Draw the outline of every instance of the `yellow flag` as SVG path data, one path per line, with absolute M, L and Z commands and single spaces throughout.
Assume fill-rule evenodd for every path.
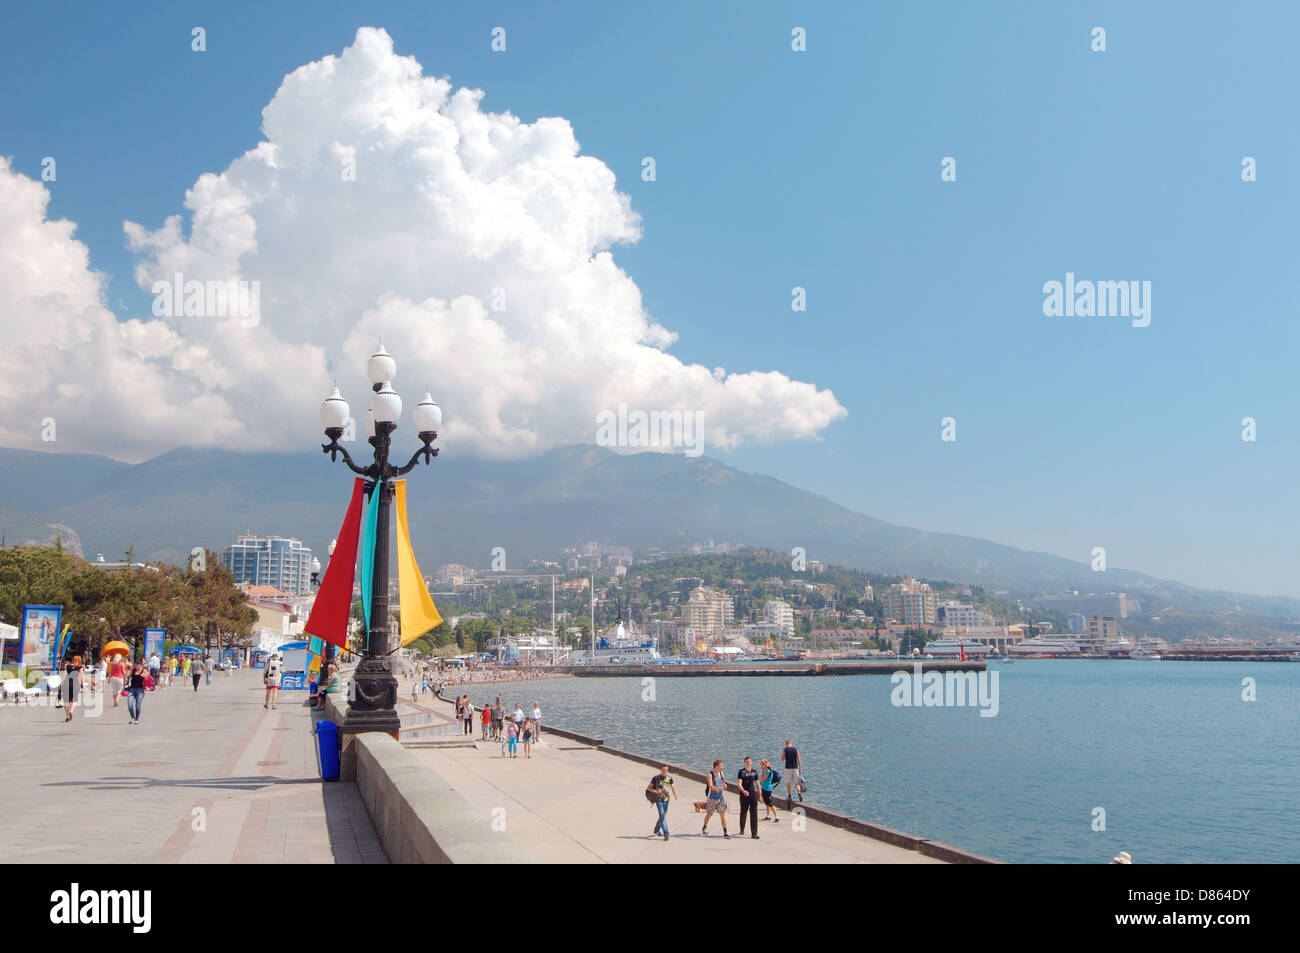
M 398 537 L 397 544 L 401 644 L 404 646 L 441 624 L 442 620 L 425 585 L 411 545 L 406 508 L 406 480 L 395 480 L 394 485 Z

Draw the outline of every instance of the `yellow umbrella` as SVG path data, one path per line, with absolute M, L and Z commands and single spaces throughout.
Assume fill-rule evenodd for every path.
M 101 658 L 107 658 L 116 655 L 128 656 L 132 653 L 130 647 L 125 643 L 121 641 L 113 641 L 106 644 L 100 652 Z

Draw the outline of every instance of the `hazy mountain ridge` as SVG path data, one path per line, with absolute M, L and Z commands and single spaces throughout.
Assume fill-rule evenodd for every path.
M 570 446 L 524 461 L 495 461 L 445 455 L 411 473 L 410 518 L 418 558 L 426 572 L 447 561 L 487 567 L 493 547 L 504 547 L 510 568 L 588 540 L 639 547 L 670 547 L 711 538 L 737 545 L 766 546 L 787 552 L 801 546 L 809 558 L 873 572 L 916 575 L 1009 590 L 1023 596 L 1066 589 L 1128 591 L 1146 600 L 1206 611 L 1244 610 L 1286 617 L 1300 616 L 1300 600 L 1199 590 L 1116 568 L 1101 577 L 1083 563 L 973 538 L 897 526 L 844 508 L 825 498 L 769 477 L 741 472 L 713 459 L 650 453 L 626 455 L 590 446 Z M 298 536 L 321 555 L 339 526 L 351 487 L 352 473 L 318 453 L 249 453 L 181 448 L 135 466 L 102 457 L 0 449 L 0 523 L 10 543 L 33 538 L 49 543 L 62 525 L 77 535 L 88 559 L 101 552 L 115 560 L 132 544 L 137 558 L 182 562 L 193 545 L 222 550 L 240 531 Z

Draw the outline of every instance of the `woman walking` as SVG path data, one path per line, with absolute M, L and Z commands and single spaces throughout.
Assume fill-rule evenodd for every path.
M 524 724 L 522 736 L 524 755 L 526 759 L 531 759 L 531 747 L 534 735 L 533 723 L 529 721 Z
M 65 722 L 72 722 L 76 705 L 80 698 L 82 687 L 82 677 L 83 669 L 81 656 L 75 655 L 69 662 L 65 663 L 62 680 L 59 688 L 60 696 L 64 704 L 65 712 Z
M 280 687 L 282 667 L 279 654 L 273 654 L 268 661 L 266 671 L 263 677 L 265 689 L 264 709 L 268 708 L 274 710 L 276 706 L 276 700 Z
M 512 721 L 507 726 L 506 732 L 508 743 L 509 756 L 512 758 L 517 758 L 518 725 Z
M 779 822 L 779 817 L 773 801 L 773 789 L 774 783 L 779 783 L 780 775 L 775 770 L 768 759 L 764 758 L 760 763 L 762 771 L 760 783 L 760 792 L 765 808 L 764 820 L 770 820 L 774 822 Z
M 146 684 L 147 670 L 142 661 L 136 661 L 133 666 L 129 680 L 128 699 L 127 703 L 129 718 L 128 724 L 139 725 L 142 703 L 146 690 Z
M 725 797 L 725 779 L 723 773 L 723 762 L 720 758 L 713 762 L 706 784 L 708 793 L 707 795 L 705 817 L 702 829 L 702 836 L 707 836 L 709 822 L 715 813 L 720 816 L 724 839 L 730 839 L 726 821 L 727 804 Z

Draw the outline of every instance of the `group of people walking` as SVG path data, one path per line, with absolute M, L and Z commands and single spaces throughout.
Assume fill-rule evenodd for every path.
M 120 698 L 125 695 L 130 725 L 138 724 L 144 692 L 167 688 L 178 675 L 191 680 L 195 693 L 202 679 L 210 686 L 216 663 L 211 655 L 162 658 L 155 652 L 149 658 L 131 661 L 119 653 L 102 659 L 98 667 L 88 673 L 80 655 L 75 655 L 62 664 L 58 689 L 59 704 L 65 711 L 65 722 L 71 722 L 84 693 L 106 689 L 114 707 L 118 707 Z
M 787 739 L 780 758 L 785 769 L 783 774 L 768 758 L 762 758 L 756 766 L 752 757 L 745 757 L 734 781 L 740 803 L 740 836 L 744 836 L 747 823 L 753 839 L 759 839 L 757 807 L 760 799 L 765 807 L 764 821 L 779 822 L 780 818 L 774 802 L 783 783 L 786 791 L 786 810 L 792 810 L 795 796 L 802 802 L 806 786 L 801 755 L 791 739 Z M 705 781 L 704 820 L 700 836 L 707 836 L 710 821 L 715 814 L 720 818 L 723 838 L 731 839 L 727 824 L 727 783 L 722 759 L 715 759 Z M 651 835 L 669 839 L 667 816 L 669 804 L 678 797 L 676 786 L 667 765 L 661 765 L 659 773 L 651 778 L 645 789 L 647 799 L 656 806 L 659 816 Z
M 462 726 L 462 734 L 472 736 L 476 721 L 480 729 L 482 741 L 500 740 L 502 757 L 518 757 L 518 749 L 522 745 L 525 758 L 531 758 L 532 744 L 540 738 L 542 715 L 538 702 L 534 700 L 530 711 L 526 712 L 518 702 L 512 712 L 507 712 L 499 694 L 495 703 L 486 702 L 477 710 L 467 694 L 456 698 L 456 719 Z

